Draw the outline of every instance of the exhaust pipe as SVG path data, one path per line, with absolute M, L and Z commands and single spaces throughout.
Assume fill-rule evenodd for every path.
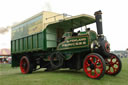
M 100 9 L 99 11 L 97 11 L 94 13 L 96 21 L 97 31 L 98 34 L 101 35 L 103 34 L 102 21 L 102 13 Z

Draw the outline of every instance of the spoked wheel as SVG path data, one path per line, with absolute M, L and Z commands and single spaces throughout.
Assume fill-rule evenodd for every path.
M 112 75 L 116 75 L 121 71 L 122 65 L 120 58 L 114 54 L 111 53 L 110 56 L 110 58 L 105 59 L 106 63 L 106 74 Z
M 95 53 L 90 53 L 92 54 L 87 55 L 84 60 L 83 64 L 83 68 L 86 75 L 91 78 L 98 79 L 102 78 L 104 75 L 106 68 L 105 61 L 104 60 L 99 54 Z
M 25 74 L 32 73 L 33 69 L 32 63 L 31 62 L 29 58 L 25 56 L 23 56 L 20 61 L 20 69 L 23 74 Z

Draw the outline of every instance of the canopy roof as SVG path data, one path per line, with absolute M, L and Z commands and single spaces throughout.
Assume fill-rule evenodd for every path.
M 55 22 L 48 23 L 48 24 L 46 28 L 60 28 L 66 30 L 74 29 L 77 28 L 88 25 L 89 24 L 94 23 L 95 22 L 95 18 L 92 16 L 85 14 L 81 14 L 81 15 L 69 17 L 66 18 Z

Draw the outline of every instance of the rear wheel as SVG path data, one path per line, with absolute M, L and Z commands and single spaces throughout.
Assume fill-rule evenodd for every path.
M 106 74 L 112 75 L 116 75 L 121 71 L 122 65 L 120 58 L 114 54 L 111 53 L 110 56 L 110 58 L 105 59 L 106 63 Z
M 104 75 L 106 68 L 104 59 L 102 58 L 103 57 L 96 53 L 92 53 L 88 55 L 87 55 L 84 60 L 83 65 L 83 69 L 86 75 L 91 78 L 98 79 L 102 78 Z
M 32 63 L 28 57 L 27 56 L 23 56 L 20 61 L 20 69 L 23 74 L 25 74 L 32 73 L 33 69 L 33 67 Z

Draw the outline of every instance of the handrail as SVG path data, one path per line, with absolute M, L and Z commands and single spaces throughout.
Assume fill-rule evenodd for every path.
M 55 19 L 59 16 L 63 16 L 63 19 L 65 19 L 65 17 L 70 16 L 70 17 L 72 16 L 65 13 L 61 14 L 60 14 L 50 17 L 46 18 L 46 20 L 53 18 L 54 18 L 55 22 L 57 20 Z

